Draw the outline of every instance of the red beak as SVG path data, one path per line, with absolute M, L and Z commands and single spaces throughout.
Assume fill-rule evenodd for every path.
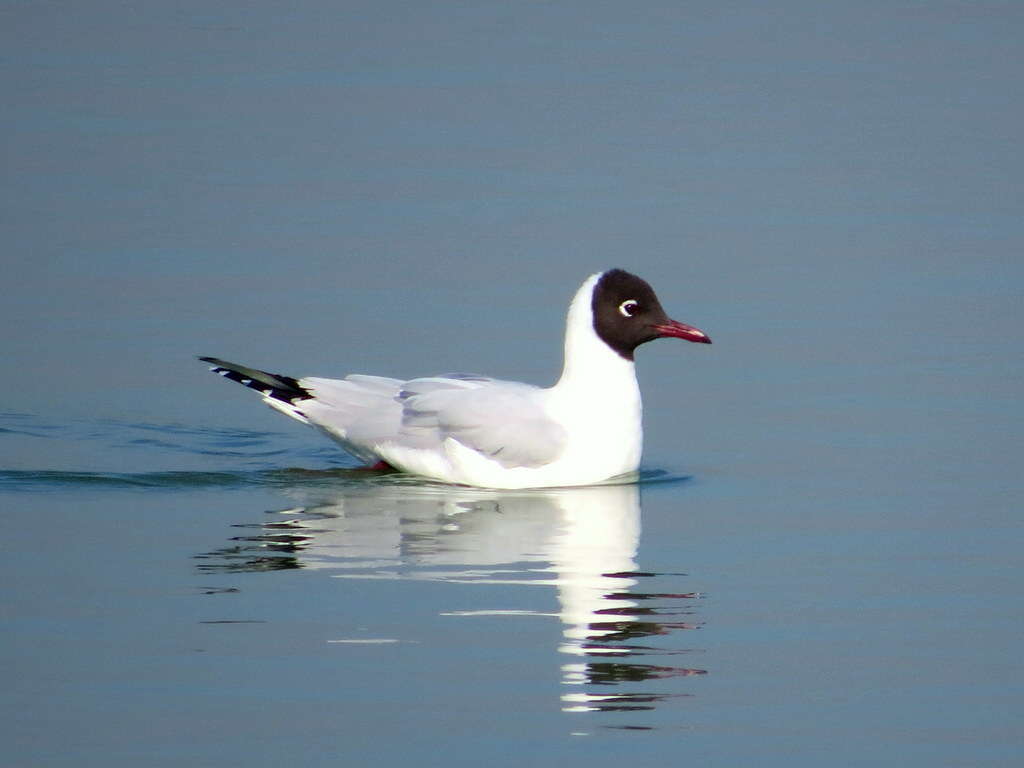
M 711 339 L 704 332 L 695 327 L 684 324 L 670 319 L 669 323 L 651 326 L 659 335 L 659 337 L 675 337 L 693 342 L 711 344 Z

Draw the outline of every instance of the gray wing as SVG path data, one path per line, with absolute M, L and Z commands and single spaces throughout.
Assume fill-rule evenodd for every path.
M 543 466 L 557 458 L 563 451 L 567 437 L 563 427 L 548 417 L 541 404 L 540 389 L 529 385 L 466 374 L 449 374 L 442 376 L 414 379 L 406 382 L 384 377 L 350 375 L 344 379 L 304 378 L 298 382 L 312 397 L 302 401 L 302 411 L 309 422 L 342 444 L 348 451 L 368 462 L 376 460 L 378 446 L 393 444 L 408 448 L 443 451 L 444 441 L 450 438 L 497 461 L 506 468 Z
M 449 375 L 442 377 L 416 379 L 405 383 L 397 398 L 402 408 L 399 443 L 416 447 L 427 447 L 432 443 L 438 447 L 450 438 L 491 458 L 506 468 L 542 466 L 556 459 L 564 449 L 567 437 L 564 428 L 548 416 L 542 405 L 541 389 L 528 385 L 467 375 Z
M 309 422 L 343 445 L 350 452 L 361 459 L 371 463 L 378 458 L 372 446 L 395 438 L 401 427 L 402 409 L 396 398 L 404 383 L 399 379 L 362 375 L 351 375 L 342 380 L 312 377 L 300 379 L 300 384 L 309 392 L 311 399 L 302 402 L 302 410 Z

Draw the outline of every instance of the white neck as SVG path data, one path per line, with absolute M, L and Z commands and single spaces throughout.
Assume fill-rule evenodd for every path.
M 628 390 L 636 387 L 634 361 L 626 360 L 609 347 L 597 334 L 594 328 L 592 311 L 593 289 L 602 273 L 598 273 L 589 277 L 577 292 L 570 305 L 567 317 L 563 371 L 556 388 L 560 390 L 581 387 L 592 389 L 605 385 L 613 388 L 624 385 Z
M 579 290 L 570 305 L 566 328 L 564 369 L 560 381 L 549 390 L 549 404 L 555 417 L 568 431 L 570 439 L 564 458 L 577 478 L 592 478 L 594 482 L 638 469 L 642 448 L 641 399 L 633 362 L 620 356 L 599 337 L 593 326 L 592 300 L 594 287 L 601 275 L 590 276 Z

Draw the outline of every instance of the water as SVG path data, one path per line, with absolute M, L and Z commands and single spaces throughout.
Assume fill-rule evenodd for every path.
M 1024 239 L 1020 94 L 1022 7 L 1012 3 L 645 3 L 432 4 L 392 2 L 97 3 L 9 3 L 1 8 L 3 135 L 0 463 L 3 762 L 14 766 L 345 765 L 787 765 L 1004 766 L 1020 762 L 1022 424 Z M 646 420 L 644 469 L 638 484 L 517 494 L 470 491 L 359 471 L 329 443 L 207 372 L 194 356 L 213 355 L 292 375 L 422 375 L 459 369 L 546 385 L 558 376 L 565 304 L 586 275 L 614 265 L 649 278 L 670 315 L 708 331 L 712 347 L 658 341 L 637 353 Z
M 645 470 L 639 483 L 540 491 L 504 492 L 457 488 L 355 469 L 294 434 L 121 423 L 56 425 L 38 418 L 7 414 L 1 439 L 89 443 L 96 454 L 137 453 L 158 443 L 158 457 L 183 456 L 217 464 L 203 469 L 135 472 L 10 470 L 0 473 L 0 492 L 9 515 L 4 559 L 6 652 L 10 668 L 5 719 L 12 764 L 203 764 L 292 760 L 306 764 L 400 763 L 459 737 L 453 764 L 546 764 L 558 754 L 601 766 L 631 756 L 654 760 L 670 748 L 719 763 L 831 761 L 831 745 L 843 745 L 854 763 L 899 761 L 1009 765 L 1019 740 L 1012 715 L 1017 693 L 1006 681 L 1016 672 L 1016 549 L 1007 529 L 967 520 L 917 521 L 897 507 L 870 514 L 871 502 L 852 497 L 841 510 L 801 505 L 760 487 L 761 503 L 752 508 L 742 482 Z M 281 460 L 281 446 L 289 446 L 302 469 Z
M 7 567 L 28 585 L 8 616 L 19 675 L 13 696 L 29 705 L 13 713 L 17 744 L 59 730 L 63 737 L 47 759 L 59 762 L 70 748 L 76 761 L 103 754 L 114 760 L 171 748 L 170 762 L 231 758 L 237 749 L 215 725 L 252 718 L 263 702 L 278 702 L 244 727 L 246 741 L 283 719 L 336 733 L 338 758 L 377 754 L 388 739 L 384 711 L 406 712 L 417 721 L 415 741 L 480 716 L 509 723 L 485 728 L 510 740 L 524 725 L 509 714 L 521 710 L 551 735 L 583 737 L 599 730 L 681 728 L 680 701 L 694 696 L 687 680 L 705 675 L 698 634 L 701 596 L 684 573 L 642 571 L 637 562 L 641 528 L 641 491 L 685 486 L 691 479 L 647 471 L 640 483 L 544 491 L 498 492 L 425 483 L 405 476 L 337 468 L 127 473 L 8 470 L 0 475 L 0 487 L 31 522 L 20 530 Z M 210 456 L 212 443 L 238 463 L 263 462 L 283 435 L 178 429 L 124 424 L 78 431 L 78 439 L 137 444 L 136 433 L 157 434 L 165 449 Z M 32 546 L 45 531 L 61 532 L 61 576 L 34 576 Z M 7 416 L 8 434 L 71 433 L 25 417 Z M 45 680 L 55 687 L 42 712 L 39 670 L 26 671 L 45 659 Z M 180 742 L 182 727 L 195 734 L 186 749 Z M 290 738 L 277 749 L 295 757 Z M 59 590 L 37 589 L 58 579 Z

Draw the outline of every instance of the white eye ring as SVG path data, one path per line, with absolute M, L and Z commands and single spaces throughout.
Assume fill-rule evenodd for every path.
M 619 312 L 626 317 L 633 317 L 638 307 L 638 302 L 634 299 L 630 299 L 619 305 Z

